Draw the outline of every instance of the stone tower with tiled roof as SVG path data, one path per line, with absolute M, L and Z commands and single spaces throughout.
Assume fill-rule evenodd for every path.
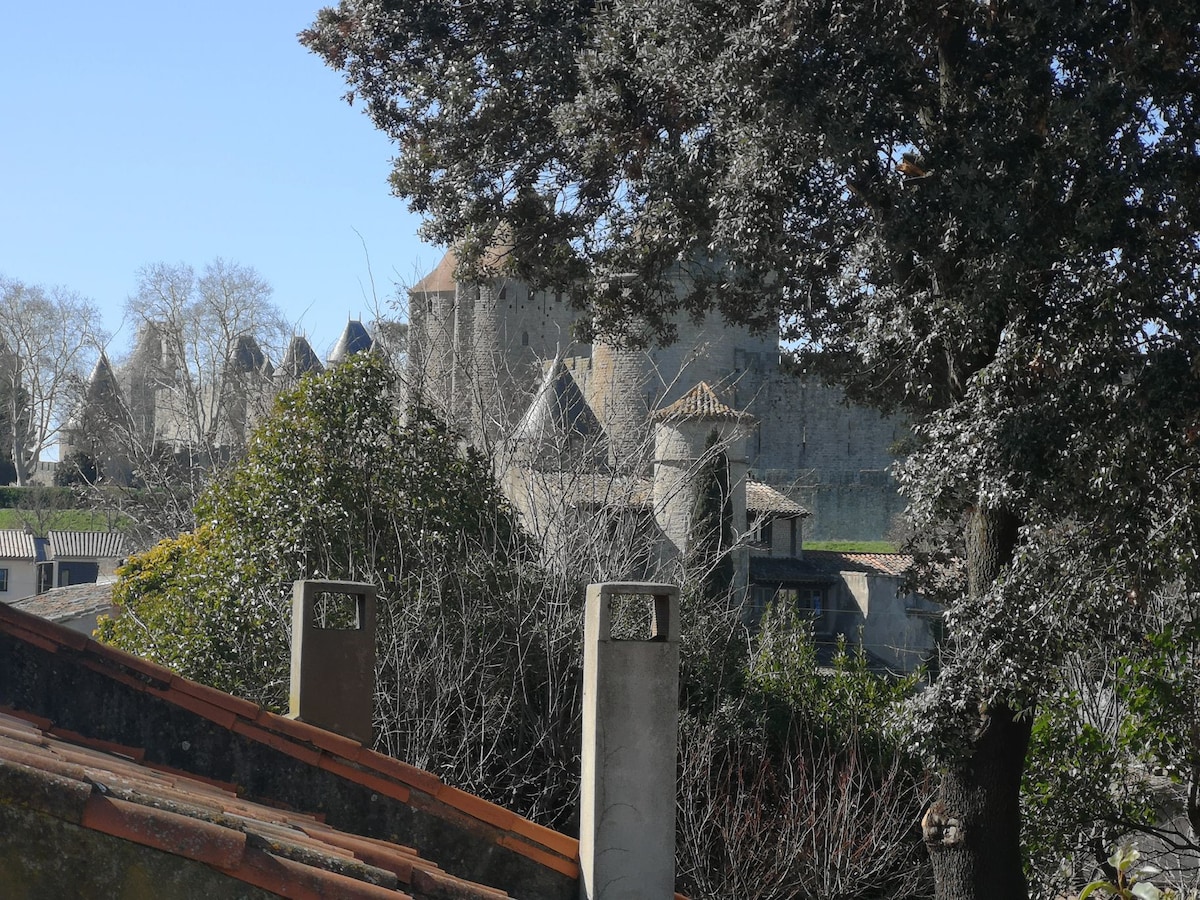
M 733 408 L 706 382 L 702 381 L 673 403 L 656 411 L 651 417 L 654 424 L 654 516 L 675 554 L 682 555 L 687 552 L 693 512 L 699 487 L 696 481 L 712 454 L 723 454 L 728 464 L 729 499 L 732 510 L 735 545 L 732 549 L 734 564 L 734 587 L 744 589 L 748 583 L 748 557 L 737 538 L 746 531 L 747 439 L 757 421 L 753 416 Z
M 564 354 L 570 356 L 571 332 L 578 315 L 561 291 L 533 289 L 506 273 L 509 248 L 499 244 L 487 253 L 481 264 L 483 273 L 475 282 L 457 281 L 455 274 L 459 259 L 455 251 L 449 251 L 434 270 L 410 289 L 408 352 L 410 381 L 425 401 L 435 407 L 478 445 L 492 445 L 512 432 L 540 382 L 541 364 Z
M 695 320 L 681 313 L 670 323 L 677 336 L 671 345 L 632 349 L 604 343 L 575 343 L 570 336 L 581 315 L 560 291 L 531 289 L 506 273 L 506 247 L 490 253 L 475 284 L 456 280 L 457 255 L 452 251 L 410 291 L 409 382 L 472 442 L 484 447 L 499 446 L 499 438 L 511 436 L 535 396 L 546 362 L 560 357 L 604 432 L 610 469 L 634 475 L 646 473 L 653 457 L 655 411 L 671 406 L 701 382 L 709 384 L 731 409 L 749 411 L 756 419 L 746 442 L 746 463 L 755 478 L 795 497 L 813 512 L 810 534 L 823 538 L 881 539 L 902 505 L 888 470 L 894 460 L 890 448 L 907 435 L 904 423 L 846 403 L 839 390 L 781 371 L 779 336 L 730 325 L 714 315 Z M 680 274 L 680 290 L 686 289 L 686 274 Z

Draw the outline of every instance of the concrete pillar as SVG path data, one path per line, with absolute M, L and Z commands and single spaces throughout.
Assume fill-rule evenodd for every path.
M 372 738 L 376 617 L 376 592 L 373 585 L 353 582 L 304 580 L 295 582 L 293 590 L 292 641 L 289 717 L 336 732 L 369 745 Z M 317 621 L 322 599 L 334 606 L 334 611 L 324 624 Z
M 588 585 L 585 620 L 580 856 L 582 900 L 671 900 L 674 893 L 677 725 L 679 670 L 679 591 L 672 585 L 637 583 L 606 583 Z M 646 639 L 613 639 L 613 602 L 619 598 L 636 598 L 651 605 L 651 625 Z

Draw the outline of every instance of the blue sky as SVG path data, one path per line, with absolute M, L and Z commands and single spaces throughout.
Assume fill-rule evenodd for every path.
M 122 309 L 143 264 L 187 262 L 198 270 L 217 256 L 254 267 L 274 288 L 274 301 L 323 356 L 349 317 L 370 319 L 374 312 L 367 254 L 379 304 L 387 308 L 399 285 L 411 284 L 440 259 L 441 252 L 417 241 L 418 221 L 389 190 L 386 180 L 394 150 L 359 108 L 345 103 L 342 78 L 298 44 L 295 35 L 313 19 L 321 0 L 210 0 L 204 3 L 61 0 L 55 4 L 7 3 L 0 38 L 0 272 L 27 283 L 66 285 L 100 305 L 116 356 L 129 344 L 129 328 L 122 328 Z

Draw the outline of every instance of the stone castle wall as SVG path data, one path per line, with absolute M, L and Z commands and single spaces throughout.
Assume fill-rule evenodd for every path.
M 891 449 L 906 432 L 902 423 L 865 408 L 846 406 L 839 390 L 780 372 L 778 336 L 751 332 L 711 317 L 699 322 L 681 318 L 675 343 L 643 351 L 571 343 L 572 327 L 579 315 L 560 292 L 531 290 L 510 278 L 496 278 L 474 290 L 461 285 L 451 294 L 441 282 L 414 288 L 410 309 L 430 310 L 424 318 L 413 313 L 413 343 L 426 348 L 412 354 L 413 381 L 459 396 L 446 404 L 456 425 L 477 440 L 489 444 L 510 432 L 528 405 L 547 361 L 562 357 L 608 437 L 611 464 L 623 470 L 647 465 L 654 449 L 648 413 L 671 403 L 702 381 L 715 388 L 732 407 L 751 413 L 758 421 L 747 443 L 750 476 L 780 490 L 811 510 L 804 530 L 810 539 L 881 539 L 903 506 L 888 470 L 893 460 Z

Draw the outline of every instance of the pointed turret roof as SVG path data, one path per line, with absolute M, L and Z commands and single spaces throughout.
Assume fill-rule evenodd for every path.
M 373 345 L 373 340 L 362 322 L 358 320 L 349 320 L 339 340 L 327 358 L 328 364 L 338 364 L 355 354 L 369 351 Z
M 101 351 L 89 377 L 83 396 L 65 425 L 66 432 L 88 427 L 89 415 L 93 418 L 99 415 L 102 419 L 115 416 L 121 404 L 121 389 L 115 373 L 105 352 Z
M 90 374 L 84 398 L 89 401 L 98 400 L 115 395 L 118 391 L 118 384 L 115 373 L 105 351 L 101 352 Z
M 251 335 L 238 335 L 227 362 L 226 373 L 242 373 L 257 372 L 262 370 L 266 359 L 256 339 Z
M 561 359 L 557 359 L 546 367 L 542 381 L 530 405 L 516 427 L 511 437 L 514 446 L 520 457 L 531 462 L 563 461 L 564 457 L 572 451 L 583 449 L 602 457 L 604 432 L 573 376 Z
M 320 372 L 324 370 L 324 366 L 306 338 L 300 335 L 296 335 L 291 339 L 277 373 L 284 377 L 297 379 L 310 372 Z
M 722 401 L 713 389 L 707 382 L 702 381 L 672 404 L 653 412 L 651 418 L 656 421 L 668 421 L 689 418 L 732 421 L 753 421 L 753 415 L 732 408 Z

